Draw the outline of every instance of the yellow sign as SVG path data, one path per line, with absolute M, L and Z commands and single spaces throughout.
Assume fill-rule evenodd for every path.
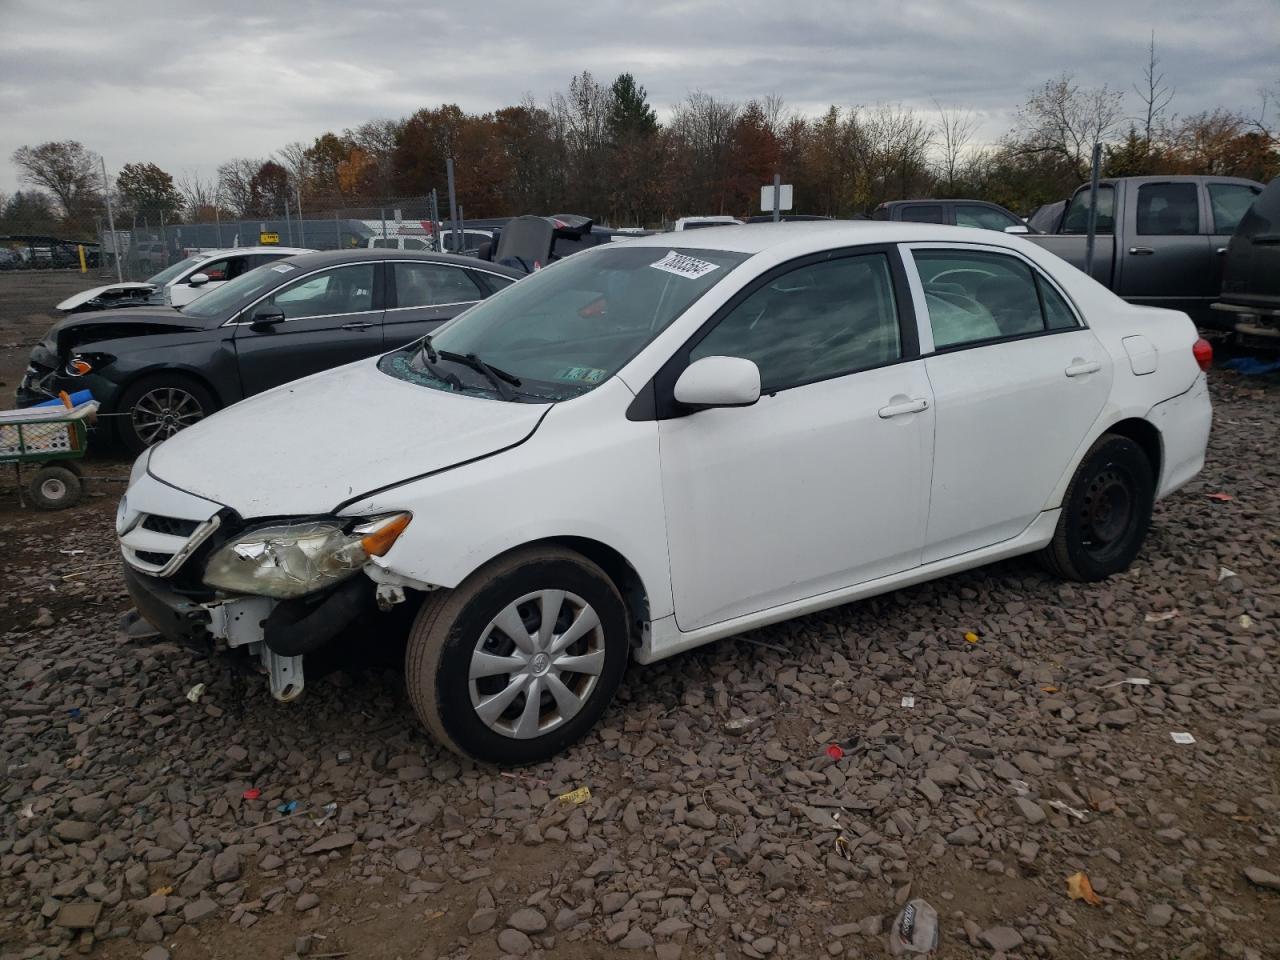
M 260 245 L 278 245 L 280 241 L 279 234 L 272 232 L 261 232 L 259 236 L 259 241 Z

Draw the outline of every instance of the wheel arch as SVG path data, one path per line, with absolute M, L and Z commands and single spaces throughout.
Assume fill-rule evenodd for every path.
M 158 364 L 136 371 L 119 383 L 115 396 L 117 409 L 112 412 L 118 412 L 119 400 L 139 383 L 147 379 L 165 376 L 178 376 L 194 381 L 210 393 L 220 409 L 226 406 L 228 402 L 214 383 L 205 372 L 193 367 L 182 365 L 167 366 Z
M 1124 437 L 1136 443 L 1143 452 L 1152 468 L 1152 474 L 1159 489 L 1164 454 L 1162 437 L 1158 428 L 1148 420 L 1138 417 L 1130 417 L 1118 421 L 1107 427 L 1103 434 L 1109 433 Z

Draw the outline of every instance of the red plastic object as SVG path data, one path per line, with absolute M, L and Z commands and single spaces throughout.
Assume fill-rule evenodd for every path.
M 1200 369 L 1207 372 L 1211 368 L 1213 359 L 1213 349 L 1211 344 L 1203 338 L 1199 338 L 1193 345 L 1193 355 Z
M 248 800 L 257 800 L 261 795 L 261 790 L 258 788 L 248 788 L 242 794 L 242 798 Z
M 828 756 L 837 761 L 843 758 L 844 752 L 842 748 L 837 744 L 831 744 L 825 749 Z

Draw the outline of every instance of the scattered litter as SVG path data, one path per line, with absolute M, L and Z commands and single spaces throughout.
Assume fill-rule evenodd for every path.
M 904 708 L 913 708 L 915 704 L 915 699 L 913 695 L 904 695 L 901 699 L 901 706 Z
M 1220 583 L 1230 578 L 1238 576 L 1235 572 L 1224 566 L 1220 568 L 1217 580 Z
M 321 817 L 313 821 L 316 826 L 320 826 L 337 813 L 338 806 L 336 802 L 330 802 L 323 808 Z
M 1053 808 L 1063 812 L 1081 821 L 1087 820 L 1087 813 L 1071 806 L 1060 800 L 1048 800 L 1048 805 Z
M 172 894 L 174 890 L 173 886 L 166 885 L 155 888 L 152 892 L 152 896 L 168 896 Z
M 69 556 L 74 556 L 86 553 L 85 549 L 61 549 L 58 553 Z
M 1206 498 L 1219 502 L 1231 502 L 1234 498 L 1232 495 L 1224 492 L 1212 492 L 1205 494 Z
M 1171 732 L 1170 736 L 1175 743 L 1182 745 L 1191 745 L 1196 743 L 1195 738 L 1188 732 Z
M 505 778 L 515 780 L 528 786 L 537 787 L 545 787 L 549 785 L 549 781 L 521 773 L 504 771 L 499 774 Z
M 336 760 L 339 765 L 349 765 L 352 761 L 352 756 L 350 752 L 345 750 L 342 750 L 337 752 Z
M 1097 689 L 1106 689 L 1122 685 L 1143 686 L 1149 686 L 1151 682 L 1148 678 L 1130 677 L 1108 683 L 1097 687 Z
M 971 644 L 975 644 L 979 642 L 980 637 L 977 633 L 970 631 L 963 635 L 965 641 Z
M 906 952 L 925 954 L 935 951 L 938 946 L 938 917 L 936 909 L 923 899 L 914 899 L 907 903 L 895 921 L 890 936 L 890 953 L 896 956 Z
M 1101 906 L 1102 901 L 1094 891 L 1087 876 L 1084 872 L 1077 872 L 1067 878 L 1068 896 L 1073 900 L 1083 900 L 1091 906 Z
M 1153 623 L 1164 622 L 1175 618 L 1180 615 L 1177 609 L 1154 612 L 1148 612 L 1144 618 L 1144 622 Z
M 437 910 L 423 916 L 423 920 L 429 922 L 442 918 L 446 915 L 446 911 L 442 910 Z
M 847 840 L 843 834 L 839 834 L 835 839 L 835 845 L 838 852 L 845 860 L 852 860 L 852 850 Z
M 257 800 L 261 795 L 261 790 L 258 788 L 249 788 L 242 792 L 242 798 L 246 800 Z
M 68 718 L 75 720 L 79 720 L 82 714 L 80 708 L 76 707 L 67 710 Z
M 1041 692 L 1050 693 L 1055 693 L 1059 691 L 1059 687 L 1051 685 L 1047 685 L 1040 688 Z
M 756 639 L 749 637 L 739 637 L 738 639 L 749 644 L 769 649 L 782 654 L 786 654 L 789 652 L 786 648 L 779 645 Z
M 33 819 L 35 815 L 32 802 L 28 802 L 21 810 L 20 815 L 23 819 Z
M 187 700 L 194 704 L 198 703 L 205 691 L 206 687 L 204 683 L 198 683 L 189 689 L 186 695 Z
M 744 716 L 727 720 L 723 725 L 724 732 L 730 735 L 737 736 L 741 735 L 753 729 L 761 723 L 760 718 L 753 716 Z
M 561 803 L 569 805 L 580 805 L 590 799 L 592 795 L 588 786 L 583 786 L 559 795 L 558 799 Z
M 1009 781 L 1010 785 L 1017 796 L 1026 796 L 1030 791 L 1030 786 L 1026 781 L 1014 778 Z
M 1248 628 L 1252 627 L 1254 622 L 1250 615 L 1246 613 L 1240 615 L 1237 621 L 1241 627 L 1248 629 Z
M 1280 361 L 1264 361 L 1254 357 L 1244 356 L 1229 359 L 1223 362 L 1222 366 L 1247 376 L 1252 375 L 1262 375 L 1280 370 Z
M 837 761 L 843 758 L 844 752 L 842 748 L 837 744 L 833 743 L 826 747 L 826 754 L 833 760 Z
M 297 810 L 299 803 L 296 799 L 279 804 L 276 808 L 276 812 L 279 814 L 292 814 Z

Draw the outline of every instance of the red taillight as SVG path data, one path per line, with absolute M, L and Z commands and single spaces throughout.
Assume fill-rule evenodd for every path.
M 1199 338 L 1193 345 L 1193 355 L 1201 370 L 1206 372 L 1210 369 L 1213 359 L 1213 349 L 1211 344 L 1203 338 Z

